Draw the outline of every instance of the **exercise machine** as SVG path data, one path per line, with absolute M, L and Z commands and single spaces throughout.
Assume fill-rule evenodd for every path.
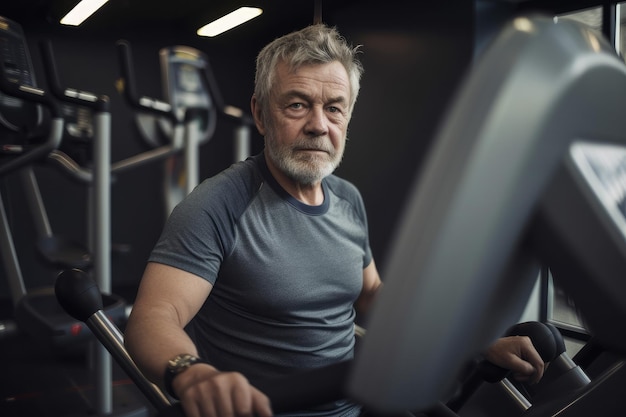
M 90 270 L 104 294 L 104 312 L 118 324 L 126 320 L 126 302 L 111 292 L 110 187 L 111 182 L 110 143 L 110 115 L 107 97 L 60 86 L 50 43 L 42 43 L 41 48 L 50 90 L 46 91 L 36 88 L 32 77 L 26 80 L 9 77 L 14 72 L 33 73 L 23 34 L 15 22 L 7 21 L 5 27 L 11 28 L 13 37 L 5 36 L 7 46 L 4 51 L 0 88 L 7 96 L 19 98 L 26 103 L 43 103 L 51 109 L 52 122 L 50 135 L 54 138 L 53 145 L 47 146 L 10 144 L 11 154 L 0 168 L 2 175 L 14 171 L 24 179 L 22 188 L 32 209 L 41 240 L 40 249 L 45 259 L 56 268 L 81 267 Z M 71 317 L 58 305 L 53 291 L 27 291 L 20 269 L 4 207 L 0 199 L 1 217 L 2 254 L 15 305 L 17 328 L 37 340 L 43 340 L 54 348 L 70 349 L 72 352 L 92 347 L 90 358 L 94 365 L 95 409 L 99 415 L 118 415 L 139 416 L 145 412 L 145 407 L 128 409 L 122 406 L 114 411 L 112 387 L 112 362 L 109 354 L 99 343 L 86 346 L 84 342 L 93 340 L 91 332 L 79 321 Z M 88 213 L 89 251 L 52 234 L 32 166 L 36 162 L 53 162 L 71 177 L 87 185 L 89 192 Z M 91 117 L 90 136 L 94 154 L 90 169 L 85 169 L 59 149 L 64 130 L 64 118 L 57 101 L 70 106 L 77 106 L 88 111 Z M 18 63 L 26 68 L 14 70 Z M 10 63 L 8 72 L 4 65 Z M 16 140 L 10 135 L 11 143 Z
M 135 73 L 130 43 L 121 39 L 117 44 L 121 73 L 120 84 L 127 102 L 138 111 L 136 123 L 143 140 L 156 152 L 165 152 L 164 179 L 165 215 L 168 215 L 175 206 L 199 184 L 199 148 L 214 136 L 218 117 L 224 117 L 237 123 L 234 133 L 234 161 L 244 160 L 249 154 L 250 127 L 253 123 L 251 118 L 241 110 L 232 106 L 225 105 L 214 76 L 208 58 L 203 52 L 189 46 L 175 46 L 162 48 L 159 52 L 163 84 L 164 100 L 145 96 L 138 94 L 135 79 Z
M 623 154 L 626 126 L 620 110 L 626 103 L 626 68 L 609 43 L 584 25 L 541 17 L 517 17 L 506 27 L 470 72 L 438 134 L 423 171 L 410 190 L 410 198 L 392 247 L 385 287 L 372 312 L 367 334 L 350 378 L 349 391 L 354 398 L 372 408 L 388 412 L 400 409 L 421 409 L 449 394 L 462 363 L 504 332 L 505 327 L 520 317 L 542 264 L 549 266 L 556 280 L 578 305 L 591 333 L 604 348 L 624 358 L 626 340 L 618 330 L 626 318 L 623 301 L 626 289 L 621 272 L 626 265 L 624 196 L 614 188 L 624 171 L 612 159 Z M 620 393 L 626 371 L 619 360 L 590 382 L 554 397 L 539 406 L 531 406 L 523 415 L 620 415 L 626 406 Z M 594 155 L 600 148 L 601 159 Z
M 198 155 L 200 145 L 208 141 L 214 133 L 215 125 L 215 107 L 207 87 L 200 75 L 205 62 L 200 55 L 191 50 L 165 50 L 161 52 L 161 60 L 166 70 L 165 84 L 169 93 L 165 101 L 153 98 L 139 97 L 136 92 L 135 74 L 130 44 L 124 40 L 117 43 L 121 72 L 121 85 L 127 102 L 139 112 L 136 117 L 137 125 L 144 140 L 155 149 L 168 150 L 164 167 L 165 171 L 164 190 L 165 212 L 167 216 L 173 207 L 199 183 L 199 166 Z
M 37 245 L 40 253 L 49 265 L 61 269 L 71 267 L 90 269 L 98 262 L 84 246 L 53 234 L 33 168 L 34 164 L 45 160 L 61 143 L 64 121 L 59 107 L 49 92 L 36 87 L 34 72 L 23 32 L 17 23 L 4 19 L 2 35 L 5 47 L 1 59 L 2 70 L 0 88 L 3 92 L 3 105 L 2 109 L 4 124 L 2 163 L 0 167 L 0 175 L 5 176 L 12 173 L 17 175 L 29 206 L 38 239 Z M 0 216 L 3 262 L 15 309 L 17 328 L 37 340 L 42 341 L 54 348 L 66 348 L 89 338 L 89 332 L 80 331 L 85 327 L 66 314 L 57 304 L 52 289 L 52 284 L 47 288 L 36 290 L 28 289 L 22 274 L 4 204 L 0 198 Z M 41 143 L 27 133 L 34 128 L 28 124 L 35 122 L 35 126 L 44 124 L 42 110 L 37 104 L 45 106 L 50 112 L 48 140 Z M 117 320 L 124 314 L 123 302 L 117 297 L 106 295 L 107 313 Z M 28 118 L 29 109 L 39 115 Z M 102 281 L 103 291 L 108 291 L 106 283 Z M 12 106 L 19 110 L 4 112 Z M 46 128 L 40 125 L 42 132 Z
M 93 159 L 91 169 L 77 168 L 77 164 L 65 154 L 61 159 L 58 152 L 54 154 L 59 165 L 76 177 L 86 179 L 89 185 L 90 197 L 90 215 L 89 240 L 94 256 L 94 278 L 105 294 L 110 296 L 112 291 L 111 276 L 111 183 L 113 170 L 110 155 L 111 120 L 108 97 L 98 95 L 85 91 L 62 87 L 54 58 L 51 42 L 41 42 L 42 56 L 48 78 L 48 83 L 53 94 L 59 101 L 85 108 L 93 112 Z M 98 344 L 93 353 L 95 360 L 94 379 L 96 391 L 95 408 L 98 415 L 135 416 L 144 415 L 146 410 L 142 407 L 128 409 L 124 407 L 115 408 L 112 389 L 112 366 L 111 357 L 103 345 Z M 126 164 L 127 168 L 143 162 L 135 161 L 134 164 Z M 126 309 L 122 318 L 125 319 Z

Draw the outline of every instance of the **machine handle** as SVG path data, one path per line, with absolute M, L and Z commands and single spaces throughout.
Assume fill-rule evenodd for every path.
M 101 293 L 96 283 L 91 277 L 81 270 L 75 269 L 62 271 L 57 278 L 55 284 L 55 292 L 57 299 L 64 310 L 72 317 L 80 321 L 85 322 L 93 315 L 104 308 Z
M 516 324 L 507 331 L 506 336 L 529 336 L 534 346 L 544 362 L 550 362 L 556 358 L 565 351 L 565 346 L 562 337 L 556 328 L 551 329 L 545 324 L 540 322 L 533 321 Z M 485 360 L 479 363 L 478 370 L 484 381 L 492 383 L 498 382 L 506 377 L 510 371 Z
M 59 107 L 56 104 L 45 91 L 35 87 L 19 84 L 8 79 L 4 62 L 0 58 L 0 91 L 10 96 L 22 99 L 28 101 L 42 104 L 49 109 L 52 118 L 48 136 L 45 142 L 34 147 L 0 165 L 0 176 L 7 174 L 29 164 L 45 157 L 60 145 L 62 137 L 63 121 Z
M 242 110 L 226 104 L 219 88 L 219 84 L 211 67 L 209 58 L 207 58 L 207 64 L 202 74 L 208 87 L 209 91 L 217 109 L 219 115 L 228 119 L 238 122 L 244 126 L 254 126 L 254 120 L 252 116 Z
M 512 399 L 525 408 L 530 406 L 530 404 L 526 404 L 527 400 L 514 387 L 510 387 L 511 382 L 505 379 L 510 371 L 500 367 L 486 360 L 482 360 L 465 379 L 460 391 L 448 404 L 452 410 L 458 411 L 484 382 L 504 384 L 507 388 Z M 519 335 L 528 336 L 544 362 L 551 362 L 557 358 L 565 349 L 564 343 L 561 335 L 557 329 L 540 322 L 526 322 L 514 325 L 506 332 L 505 336 Z
M 153 384 L 143 375 L 126 350 L 123 343 L 123 336 L 117 327 L 102 311 L 103 305 L 101 293 L 95 281 L 84 272 L 78 269 L 64 270 L 58 276 L 55 283 L 55 293 L 60 305 L 73 317 L 86 323 L 95 336 L 104 346 L 146 397 L 155 407 L 160 412 L 165 412 L 170 408 L 171 403 L 161 390 Z
M 122 83 L 123 95 L 131 106 L 141 110 L 152 112 L 169 118 L 176 122 L 176 116 L 170 104 L 164 101 L 148 97 L 140 97 L 137 92 L 136 87 L 134 66 L 132 58 L 131 47 L 128 41 L 120 40 L 116 43 L 118 54 L 118 58 L 120 65 L 120 70 Z
M 555 358 L 566 352 L 566 347 L 564 339 L 562 335 L 558 329 L 554 325 L 550 323 L 544 322 L 543 324 L 550 330 L 553 336 L 555 343 Z
M 108 111 L 109 103 L 109 99 L 106 95 L 99 96 L 93 93 L 69 88 L 63 88 L 61 84 L 53 50 L 52 43 L 48 40 L 44 40 L 39 43 L 42 60 L 44 64 L 49 89 L 53 96 L 62 101 L 83 106 L 89 107 L 101 112 Z
M 44 90 L 32 86 L 20 84 L 9 80 L 4 62 L 0 58 L 0 91 L 8 95 L 28 101 L 42 104 L 48 108 L 53 118 L 60 118 L 61 114 L 60 110 L 56 104 Z

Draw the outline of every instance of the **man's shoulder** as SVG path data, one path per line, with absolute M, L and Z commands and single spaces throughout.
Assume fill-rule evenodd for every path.
M 263 182 L 263 177 L 258 166 L 258 162 L 254 156 L 244 161 L 237 162 L 219 173 L 203 181 L 185 200 L 188 205 L 202 207 L 205 211 L 214 212 L 231 212 L 234 210 L 236 212 L 243 210 L 258 192 Z
M 235 163 L 226 169 L 204 181 L 202 185 L 206 188 L 205 192 L 218 189 L 223 192 L 244 192 L 248 193 L 257 189 L 263 181 L 263 177 L 260 170 L 257 157 L 251 157 L 245 160 Z
M 336 175 L 332 174 L 325 178 L 324 180 L 329 189 L 334 193 L 342 197 L 347 198 L 360 197 L 360 193 L 357 187 L 350 181 Z

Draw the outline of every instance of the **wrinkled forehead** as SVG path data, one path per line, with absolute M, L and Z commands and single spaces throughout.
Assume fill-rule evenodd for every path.
M 300 87 L 305 88 L 315 88 L 334 91 L 334 94 L 344 95 L 347 101 L 350 98 L 351 88 L 349 77 L 347 71 L 341 63 L 337 61 L 327 63 L 323 62 L 304 63 L 296 66 L 286 62 L 280 62 L 276 67 L 274 79 L 272 81 L 272 90 L 274 91 Z

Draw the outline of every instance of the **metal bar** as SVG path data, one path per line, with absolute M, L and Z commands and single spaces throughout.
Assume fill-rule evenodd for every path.
M 199 154 L 198 150 L 200 126 L 200 117 L 193 117 L 192 120 L 187 120 L 186 125 L 184 154 L 185 170 L 185 195 L 188 195 L 198 185 L 199 179 Z
M 18 302 L 26 293 L 23 277 L 21 271 L 10 228 L 1 194 L 0 195 L 0 247 L 3 263 L 11 292 L 13 304 L 16 305 Z
M 246 159 L 250 154 L 250 128 L 247 124 L 242 124 L 235 129 L 234 158 L 235 162 L 242 161 Z
M 93 220 L 93 231 L 90 239 L 94 258 L 94 278 L 101 291 L 106 294 L 111 294 L 110 251 L 111 246 L 110 217 L 110 112 L 100 111 L 94 115 L 95 138 L 94 147 L 94 158 L 92 198 Z M 113 410 L 112 391 L 112 365 L 110 356 L 102 345 L 97 345 L 95 349 L 95 373 L 97 377 L 95 382 L 96 392 L 96 409 L 99 415 L 111 414 Z
M 101 343 L 116 360 L 116 361 L 133 381 L 136 385 L 159 412 L 163 412 L 171 406 L 171 402 L 167 397 L 157 386 L 153 384 L 144 376 L 130 356 L 124 346 L 122 333 L 119 330 L 106 316 L 100 309 L 90 317 L 86 322 L 89 327 Z
M 514 385 L 506 378 L 505 378 L 498 382 L 500 386 L 508 395 L 519 407 L 520 409 L 524 411 L 528 410 L 531 406 L 531 404 L 526 397 L 524 397 Z
M 51 237 L 53 234 L 38 183 L 31 164 L 20 170 L 19 173 L 20 178 L 26 199 L 31 212 L 38 238 Z

